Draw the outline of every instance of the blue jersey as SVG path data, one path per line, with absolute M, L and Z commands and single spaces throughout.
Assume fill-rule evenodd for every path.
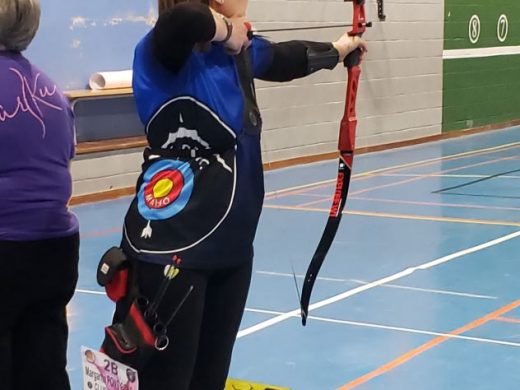
M 133 85 L 134 93 L 140 118 L 145 125 L 149 145 L 136 188 L 136 194 L 125 217 L 123 247 L 131 256 L 141 260 L 168 264 L 173 258 L 182 260 L 181 266 L 192 268 L 213 268 L 235 265 L 251 260 L 253 253 L 253 242 L 264 197 L 264 188 L 260 141 L 261 120 L 257 111 L 249 112 L 247 94 L 244 90 L 244 68 L 237 66 L 237 58 L 226 53 L 222 45 L 212 44 L 208 51 L 193 51 L 180 71 L 173 73 L 161 65 L 153 54 L 151 32 L 138 45 L 135 51 Z M 268 41 L 256 36 L 246 54 L 245 67 L 249 78 L 260 77 L 272 63 L 272 48 Z

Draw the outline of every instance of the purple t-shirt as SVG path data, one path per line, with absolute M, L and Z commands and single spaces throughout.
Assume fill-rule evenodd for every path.
M 70 212 L 67 205 L 71 195 L 72 187 L 69 164 L 74 154 L 75 143 L 73 118 L 69 103 L 53 82 L 19 53 L 0 51 L 0 240 L 36 240 L 69 236 L 79 231 L 76 216 Z

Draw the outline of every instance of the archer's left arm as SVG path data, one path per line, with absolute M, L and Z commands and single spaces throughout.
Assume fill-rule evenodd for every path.
M 332 69 L 339 63 L 339 53 L 331 43 L 314 42 L 306 41 L 286 41 L 288 42 L 274 43 L 268 42 L 268 46 L 259 54 L 269 56 L 268 64 L 257 76 L 261 80 L 282 82 L 304 77 L 321 69 Z
M 257 38 L 253 45 L 255 69 L 255 77 L 268 81 L 275 81 L 282 82 L 304 77 L 322 69 L 333 69 L 340 61 L 341 63 L 347 54 L 359 47 L 366 52 L 366 45 L 357 37 L 349 37 L 345 35 L 335 42 L 317 42 L 298 40 L 277 43 L 273 43 L 262 38 Z

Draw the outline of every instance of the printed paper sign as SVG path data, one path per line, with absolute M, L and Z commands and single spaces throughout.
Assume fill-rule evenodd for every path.
M 289 388 L 270 385 L 264 384 L 255 383 L 247 381 L 228 378 L 226 385 L 224 390 L 290 390 Z
M 138 374 L 136 370 L 112 359 L 103 353 L 86 347 L 81 348 L 82 357 L 83 379 L 83 390 L 138 390 Z

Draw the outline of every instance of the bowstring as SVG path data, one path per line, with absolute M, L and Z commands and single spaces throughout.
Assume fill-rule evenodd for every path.
M 273 168 L 273 162 L 269 157 L 270 151 L 268 147 L 263 129 L 260 135 L 261 149 L 263 156 L 268 162 L 262 164 L 267 167 L 267 171 L 273 172 L 275 168 Z M 295 284 L 296 292 L 298 300 L 298 306 L 301 306 L 301 299 L 300 290 L 298 285 L 297 276 L 295 272 L 293 258 L 288 259 L 290 264 L 293 278 Z M 280 194 L 280 190 L 276 187 L 273 189 L 275 190 L 268 192 L 270 199 L 274 199 L 276 204 L 279 198 Z M 278 213 L 280 213 L 280 209 L 276 208 Z M 265 204 L 265 198 L 264 201 Z

